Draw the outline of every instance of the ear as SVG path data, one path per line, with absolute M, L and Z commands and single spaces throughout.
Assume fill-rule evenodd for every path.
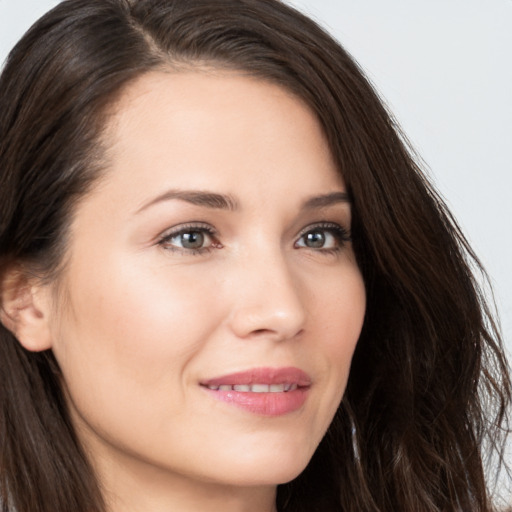
M 19 268 L 14 268 L 7 271 L 0 279 L 0 320 L 5 327 L 12 332 L 23 347 L 30 351 L 41 351 L 51 348 L 51 335 L 49 323 L 50 306 L 49 295 L 49 289 L 40 283 L 36 283 L 35 279 Z

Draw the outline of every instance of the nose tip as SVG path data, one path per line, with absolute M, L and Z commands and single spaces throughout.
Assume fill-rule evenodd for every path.
M 276 267 L 270 276 L 259 275 L 252 272 L 246 273 L 243 284 L 239 285 L 234 308 L 231 315 L 231 328 L 239 338 L 260 338 L 264 337 L 276 341 L 280 341 L 295 338 L 303 331 L 306 318 L 306 312 L 303 304 L 298 282 L 294 281 L 287 271 L 276 272 Z
M 303 330 L 303 316 L 283 309 L 271 311 L 269 304 L 259 304 L 252 307 L 237 310 L 232 320 L 232 327 L 237 336 L 241 338 L 258 337 L 266 337 L 278 341 L 294 338 Z

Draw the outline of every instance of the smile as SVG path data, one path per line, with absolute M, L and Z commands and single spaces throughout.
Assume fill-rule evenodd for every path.
M 207 391 L 210 397 L 254 414 L 273 417 L 285 415 L 298 410 L 303 406 L 308 396 L 312 383 L 311 379 L 304 371 L 291 367 L 285 368 L 258 368 L 247 371 L 221 376 L 201 383 L 201 387 Z

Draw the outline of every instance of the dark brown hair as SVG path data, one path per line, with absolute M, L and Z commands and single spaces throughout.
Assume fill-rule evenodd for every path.
M 419 169 L 394 122 L 351 57 L 315 23 L 277 0 L 66 0 L 38 21 L 11 52 L 0 79 L 0 278 L 14 262 L 47 279 L 55 277 L 64 261 L 66 233 L 75 204 L 109 165 L 100 140 L 110 109 L 126 86 L 149 70 L 210 65 L 237 70 L 278 84 L 300 96 L 318 116 L 353 202 L 353 244 L 365 282 L 368 300 L 366 318 L 354 358 L 347 390 L 336 417 L 306 470 L 294 481 L 278 487 L 278 507 L 281 512 L 493 511 L 484 477 L 483 449 L 496 449 L 501 456 L 510 394 L 508 371 L 497 329 L 471 271 L 481 267 L 453 218 Z M 59 383 L 59 370 L 51 351 L 27 352 L 6 328 L 0 325 L 0 498 L 4 512 L 101 512 L 105 510 L 99 485 L 73 430 Z

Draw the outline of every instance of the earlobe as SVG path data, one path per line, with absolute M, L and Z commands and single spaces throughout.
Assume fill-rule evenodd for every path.
M 43 286 L 32 283 L 34 278 L 29 278 L 24 272 L 18 269 L 6 271 L 0 282 L 0 321 L 6 328 L 12 332 L 23 347 L 30 351 L 42 351 L 52 347 L 49 323 L 49 304 L 46 298 L 47 290 L 42 290 Z

